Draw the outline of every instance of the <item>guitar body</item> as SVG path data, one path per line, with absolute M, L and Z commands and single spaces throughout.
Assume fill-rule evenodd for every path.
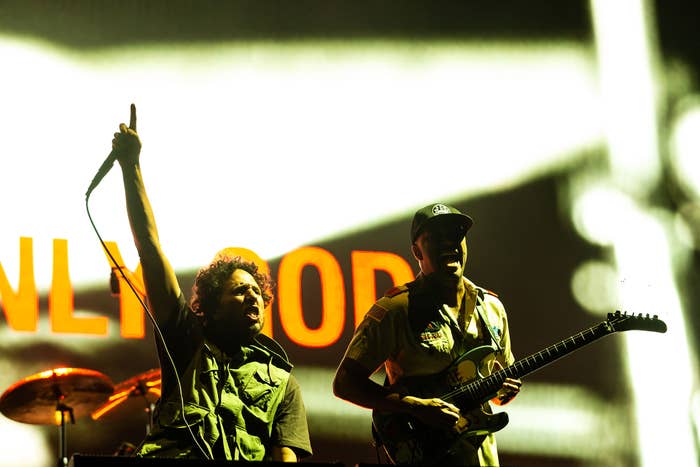
M 372 416 L 373 428 L 387 455 L 393 464 L 419 464 L 426 465 L 461 464 L 470 457 L 485 435 L 500 430 L 508 424 L 508 415 L 504 413 L 492 414 L 484 411 L 482 405 L 489 397 L 483 400 L 474 400 L 463 394 L 457 393 L 452 397 L 453 390 L 462 386 L 466 383 L 482 377 L 479 371 L 480 364 L 487 357 L 493 354 L 495 349 L 490 346 L 480 346 L 466 353 L 442 372 L 434 375 L 406 378 L 397 383 L 412 396 L 423 398 L 440 398 L 454 404 L 460 408 L 462 416 L 455 429 L 443 430 L 427 426 L 409 415 L 385 412 L 374 410 Z M 471 379 L 459 378 L 464 375 Z
M 476 409 L 463 415 L 468 425 L 480 427 L 478 429 L 462 432 L 442 430 L 426 426 L 409 416 L 375 412 L 373 416 L 373 426 L 385 452 L 392 463 L 410 465 L 414 464 L 425 465 L 459 465 L 473 457 L 473 453 L 483 440 L 486 434 L 500 430 L 508 424 L 508 415 L 504 412 L 496 414 L 488 414 L 480 409 Z

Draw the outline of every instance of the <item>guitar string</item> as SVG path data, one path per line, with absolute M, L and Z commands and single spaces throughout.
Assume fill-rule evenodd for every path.
M 527 366 L 537 363 L 538 357 L 546 362 L 539 366 L 536 370 L 555 361 L 570 352 L 614 332 L 635 329 L 661 332 L 665 332 L 665 324 L 655 314 L 652 318 L 647 314 L 646 316 L 623 313 L 617 310 L 614 314 L 610 313 L 607 320 L 570 337 L 539 352 L 520 360 L 507 368 L 494 373 L 483 379 L 470 382 L 440 397 L 447 401 L 452 400 L 468 392 L 471 401 L 481 400 L 489 395 L 488 389 L 496 384 L 501 385 L 505 378 L 499 379 L 504 375 L 508 377 L 529 374 Z M 569 341 L 574 345 L 573 349 L 561 355 L 557 355 L 561 344 L 565 350 L 570 350 L 565 347 Z M 631 327 L 627 329 L 620 328 L 619 324 L 631 322 L 639 327 Z M 525 370 L 521 373 L 517 372 L 508 375 L 510 370 L 515 370 L 521 368 Z M 591 333 L 591 340 L 587 343 L 585 333 Z M 551 354 L 553 349 L 555 353 L 554 359 Z M 581 342 L 575 340 L 580 336 Z M 547 357 L 551 358 L 550 362 L 546 361 Z M 664 324 L 663 328 L 658 323 Z M 598 336 L 596 331 L 601 331 Z
M 516 362 L 512 365 L 506 368 L 493 373 L 482 379 L 472 381 L 449 392 L 439 397 L 446 401 L 453 400 L 467 393 L 471 401 L 476 401 L 488 396 L 490 392 L 489 388 L 502 384 L 505 379 L 509 377 L 514 377 L 527 372 L 527 368 L 538 363 L 538 361 L 546 361 L 548 357 L 552 360 L 541 366 L 551 363 L 564 355 L 557 355 L 560 346 L 567 350 L 567 344 L 571 344 L 576 347 L 570 350 L 575 350 L 586 344 L 606 335 L 605 331 L 597 336 L 596 330 L 602 329 L 603 331 L 607 330 L 606 323 L 602 323 L 583 331 Z M 592 340 L 586 342 L 586 333 L 590 333 Z M 556 352 L 552 359 L 552 351 Z M 579 336 L 581 341 L 577 342 Z

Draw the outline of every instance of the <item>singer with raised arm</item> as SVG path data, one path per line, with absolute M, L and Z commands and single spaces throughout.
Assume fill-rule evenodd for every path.
M 195 279 L 190 300 L 186 301 L 173 268 L 162 251 L 154 216 L 146 191 L 140 167 L 141 142 L 136 130 L 136 109 L 132 103 L 129 127 L 122 122 L 112 142 L 112 159 L 118 161 L 122 172 L 128 216 L 143 272 L 148 305 L 160 331 L 155 334 L 162 375 L 162 395 L 154 412 L 154 427 L 137 450 L 138 457 L 221 459 L 248 461 L 297 461 L 312 454 L 305 411 L 299 386 L 285 352 L 275 341 L 261 333 L 265 317 L 265 309 L 272 299 L 272 280 L 254 264 L 239 257 L 219 256 L 210 264 L 200 269 Z M 241 225 L 246 211 L 241 210 Z

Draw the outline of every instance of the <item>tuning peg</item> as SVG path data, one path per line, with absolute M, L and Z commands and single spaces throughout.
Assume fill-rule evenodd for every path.
M 656 315 L 653 315 L 653 319 L 656 320 L 658 319 L 658 315 L 654 314 Z

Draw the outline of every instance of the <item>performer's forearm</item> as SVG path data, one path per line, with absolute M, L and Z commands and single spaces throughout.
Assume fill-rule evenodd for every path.
M 158 253 L 159 247 L 159 239 L 154 215 L 146 191 L 139 163 L 122 167 L 122 173 L 125 192 L 127 212 L 130 225 L 136 248 L 141 257 L 148 257 Z

